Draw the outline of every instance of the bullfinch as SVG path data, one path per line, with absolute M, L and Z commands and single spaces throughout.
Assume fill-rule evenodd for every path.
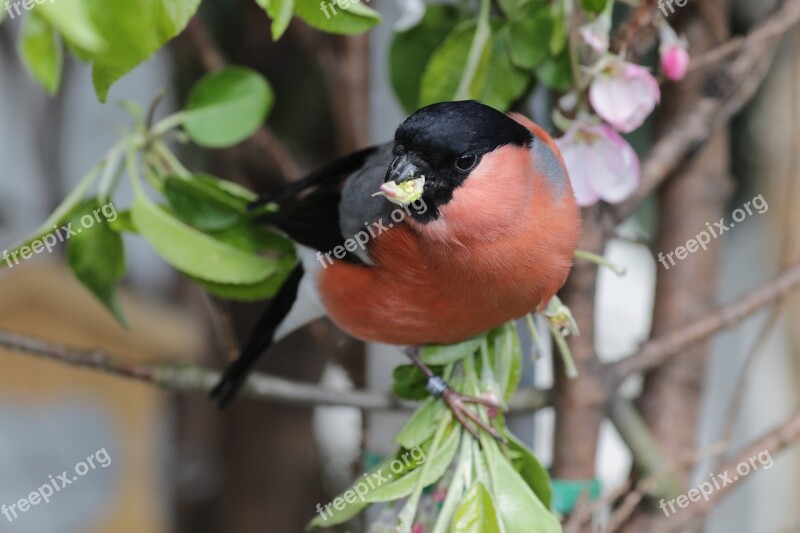
M 238 359 L 229 366 L 211 396 L 223 406 L 232 399 L 259 357 L 270 345 L 297 328 L 325 315 L 346 333 L 361 340 L 405 346 L 412 361 L 426 373 L 429 393 L 442 397 L 459 421 L 476 435 L 466 418 L 497 437 L 496 432 L 464 405 L 470 402 L 496 406 L 492 401 L 460 395 L 426 367 L 418 355 L 419 345 L 457 343 L 544 307 L 564 283 L 571 268 L 580 228 L 580 217 L 562 157 L 548 133 L 520 114 L 505 114 L 472 100 L 432 104 L 417 110 L 397 128 L 394 141 L 366 149 L 335 162 L 256 202 L 256 206 L 275 201 L 281 209 L 264 215 L 264 222 L 284 232 L 295 242 L 299 260 L 255 328 L 255 332 Z

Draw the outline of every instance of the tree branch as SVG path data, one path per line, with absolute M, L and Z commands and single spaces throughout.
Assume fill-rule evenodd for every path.
M 153 385 L 172 392 L 207 394 L 218 382 L 221 373 L 192 364 L 153 363 L 133 361 L 115 356 L 100 350 L 91 350 L 66 347 L 28 336 L 0 331 L 0 347 L 73 366 L 92 370 Z M 241 392 L 241 396 L 259 400 L 271 400 L 294 405 L 317 406 L 325 405 L 354 407 L 366 410 L 404 410 L 416 408 L 416 403 L 402 400 L 391 394 L 359 390 L 349 391 L 332 390 L 313 384 L 297 382 L 266 374 L 254 373 L 249 378 Z M 536 389 L 518 390 L 509 403 L 510 411 L 533 411 L 549 405 L 549 392 Z
M 800 411 L 796 413 L 776 429 L 759 439 L 753 442 L 718 470 L 720 472 L 735 472 L 738 465 L 742 463 L 748 463 L 749 459 L 766 450 L 772 456 L 797 443 L 800 438 Z M 713 493 L 707 501 L 703 500 L 694 503 L 674 516 L 663 518 L 650 530 L 657 533 L 663 533 L 683 531 L 696 520 L 710 513 L 719 502 L 741 483 L 733 482 L 724 485 Z
M 630 375 L 650 370 L 665 362 L 669 357 L 725 328 L 730 328 L 749 316 L 775 302 L 787 293 L 800 289 L 800 264 L 796 264 L 771 280 L 763 283 L 741 297 L 698 320 L 666 335 L 649 341 L 643 345 L 637 354 L 610 365 L 613 382 L 618 384 Z

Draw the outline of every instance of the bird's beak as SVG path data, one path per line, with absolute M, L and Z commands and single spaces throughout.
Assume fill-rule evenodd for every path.
M 391 202 L 400 205 L 407 205 L 419 199 L 423 195 L 425 184 L 425 177 L 419 174 L 420 169 L 411 160 L 407 155 L 403 155 L 395 157 L 387 171 L 384 182 L 381 186 L 379 191 L 373 194 L 373 196 L 383 196 Z
M 384 184 L 393 181 L 398 184 L 399 184 L 410 179 L 418 178 L 420 174 L 419 169 L 411 160 L 408 155 L 405 154 L 394 158 L 384 178 Z

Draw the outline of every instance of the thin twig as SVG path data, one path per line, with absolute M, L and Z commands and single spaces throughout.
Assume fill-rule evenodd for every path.
M 637 506 L 646 495 L 651 494 L 658 481 L 667 476 L 694 466 L 698 461 L 722 454 L 727 448 L 727 444 L 719 443 L 708 447 L 699 449 L 679 458 L 678 460 L 665 463 L 662 467 L 639 480 L 634 485 L 631 479 L 626 480 L 622 485 L 612 490 L 587 506 L 583 507 L 579 513 L 573 513 L 567 523 L 577 531 L 585 524 L 590 521 L 592 516 L 619 499 L 625 497 L 621 504 L 610 518 L 603 533 L 612 533 L 618 530 L 628 519 Z
M 746 36 L 733 38 L 718 47 L 711 50 L 693 59 L 690 64 L 689 71 L 695 70 L 722 60 L 748 46 L 762 41 L 772 39 L 780 36 L 797 23 L 796 19 L 790 17 L 786 19 L 771 19 L 771 23 L 767 24 L 763 24 Z
M 800 264 L 796 264 L 771 280 L 763 283 L 729 304 L 719 308 L 698 320 L 663 336 L 649 341 L 642 346 L 637 354 L 610 365 L 612 378 L 617 384 L 630 375 L 647 371 L 665 362 L 669 357 L 725 328 L 729 328 L 758 311 L 774 303 L 783 296 L 800 288 Z
M 228 361 L 233 361 L 238 357 L 240 349 L 233 325 L 231 314 L 226 302 L 218 300 L 208 293 L 204 291 L 200 291 L 202 299 L 208 311 L 209 316 L 220 351 Z
M 637 482 L 633 490 L 628 493 L 621 504 L 612 515 L 603 533 L 615 533 L 626 523 L 639 504 L 652 490 L 658 483 L 660 479 L 667 475 L 673 475 L 677 472 L 684 471 L 692 467 L 699 461 L 722 454 L 729 446 L 724 443 L 720 443 L 694 451 L 676 461 L 672 462 L 661 470 Z
M 748 387 L 752 370 L 767 352 L 764 348 L 771 335 L 777 326 L 781 315 L 783 299 L 780 299 L 764 323 L 747 357 L 738 377 L 733 397 L 727 407 L 722 428 L 722 439 L 727 441 L 731 440 Z M 784 269 L 797 260 L 794 243 L 796 239 L 796 227 L 793 220 L 795 214 L 793 203 L 800 188 L 800 153 L 795 150 L 790 157 L 790 161 L 785 178 L 787 185 L 784 196 L 785 202 L 783 214 L 784 219 L 780 225 L 781 235 L 778 248 L 781 252 L 780 268 Z M 795 56 L 792 61 L 792 82 L 796 87 L 800 82 L 800 49 L 797 45 L 800 41 L 799 33 L 795 47 Z M 800 118 L 800 98 L 795 91 L 791 91 L 789 117 Z M 792 120 L 790 140 L 792 146 L 797 146 L 800 141 L 800 127 Z
M 220 373 L 203 367 L 191 364 L 139 362 L 115 356 L 100 350 L 87 350 L 58 345 L 33 337 L 0 331 L 0 347 L 77 367 L 94 370 L 119 377 L 140 381 L 177 393 L 208 393 L 219 381 Z M 315 384 L 303 383 L 255 372 L 249 378 L 241 392 L 241 396 L 261 400 L 271 400 L 289 404 L 311 406 L 329 405 L 354 407 L 366 410 L 404 410 L 416 408 L 416 404 L 398 399 L 393 394 L 359 390 L 349 391 L 331 390 Z M 510 411 L 533 411 L 549 405 L 549 392 L 536 389 L 524 389 L 518 391 L 509 403 Z
M 720 468 L 720 472 L 736 471 L 737 466 L 748 461 L 766 450 L 773 457 L 790 446 L 800 443 L 800 411 L 796 413 L 774 430 L 753 442 Z M 694 502 L 690 506 L 669 517 L 660 519 L 648 530 L 655 533 L 665 533 L 683 531 L 698 519 L 708 514 L 735 488 L 741 486 L 740 481 L 745 478 L 741 476 L 738 480 L 740 482 L 727 483 L 711 494 L 710 499 Z

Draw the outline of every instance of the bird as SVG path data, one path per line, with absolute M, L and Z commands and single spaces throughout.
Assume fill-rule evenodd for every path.
M 267 211 L 257 220 L 286 234 L 295 244 L 299 261 L 271 301 L 238 358 L 228 366 L 210 396 L 223 408 L 232 400 L 263 353 L 278 340 L 307 323 L 327 315 L 344 332 L 360 340 L 399 345 L 428 378 L 427 391 L 442 398 L 461 424 L 477 437 L 469 421 L 498 438 L 502 438 L 465 405 L 473 403 L 502 407 L 491 399 L 462 396 L 429 369 L 419 356 L 421 345 L 458 343 L 532 312 L 541 311 L 563 285 L 571 269 L 582 223 L 563 158 L 552 138 L 542 128 L 520 113 L 505 113 L 473 100 L 436 103 L 420 108 L 398 126 L 393 141 L 360 150 L 254 201 L 252 209 L 275 203 L 280 209 Z

